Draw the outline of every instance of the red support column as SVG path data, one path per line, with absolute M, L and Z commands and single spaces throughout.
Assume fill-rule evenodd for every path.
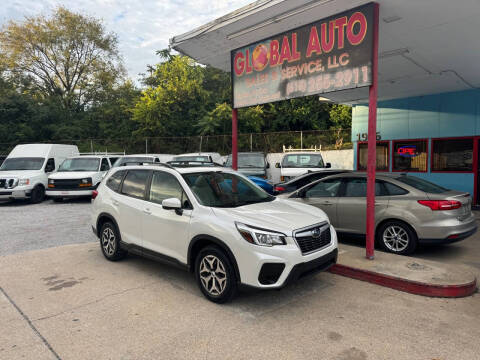
M 238 168 L 238 155 L 237 140 L 238 136 L 237 129 L 237 119 L 238 111 L 235 107 L 233 110 L 232 108 L 232 168 L 235 170 L 239 169 Z
M 379 5 L 375 3 L 374 10 L 373 39 L 372 70 L 372 84 L 369 88 L 369 106 L 368 129 L 368 143 L 367 182 L 366 231 L 366 256 L 369 260 L 374 258 L 375 218 L 375 184 L 376 162 L 376 131 L 378 83 L 378 37 Z

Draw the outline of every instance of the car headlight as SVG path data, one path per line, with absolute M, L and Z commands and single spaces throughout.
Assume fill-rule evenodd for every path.
M 26 178 L 28 179 L 19 179 L 19 181 L 18 185 L 21 186 L 29 185 L 30 181 L 30 179 Z
M 286 235 L 282 233 L 270 230 L 262 229 L 244 224 L 243 223 L 235 222 L 237 229 L 242 236 L 247 242 L 258 245 L 263 246 L 285 245 L 286 241 L 285 239 Z
M 90 178 L 84 178 L 80 180 L 79 187 L 88 187 L 92 186 L 92 179 Z
M 48 184 L 54 184 L 54 179 L 48 179 Z

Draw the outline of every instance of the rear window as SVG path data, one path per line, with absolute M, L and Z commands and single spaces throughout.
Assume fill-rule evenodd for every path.
M 123 170 L 115 172 L 113 175 L 110 176 L 106 182 L 106 186 L 110 188 L 112 190 L 116 192 L 119 192 L 121 182 L 123 178 L 126 171 Z
M 290 154 L 284 156 L 282 162 L 282 167 L 285 168 L 323 168 L 324 164 L 322 156 L 319 154 Z
M 394 178 L 398 181 L 413 187 L 418 190 L 429 193 L 443 193 L 449 191 L 449 190 L 445 188 L 425 180 L 412 176 L 408 176 L 404 175 L 396 178 Z
M 151 171 L 145 170 L 130 170 L 125 177 L 122 187 L 122 194 L 124 194 L 132 197 L 144 199 L 146 187 Z

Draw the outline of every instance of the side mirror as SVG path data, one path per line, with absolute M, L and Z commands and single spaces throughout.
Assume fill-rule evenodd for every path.
M 270 167 L 270 163 L 266 163 L 266 168 L 269 169 Z
M 280 163 L 277 162 L 275 165 L 276 168 L 280 168 Z
M 327 168 L 331 168 L 331 163 L 327 162 L 329 163 L 326 163 L 325 167 Z
M 55 169 L 53 166 L 49 165 L 48 164 L 45 168 L 45 172 L 48 173 L 54 171 Z
M 181 201 L 177 198 L 169 198 L 162 201 L 162 208 L 166 210 L 175 210 L 175 212 L 179 215 L 183 214 L 182 213 L 182 208 Z

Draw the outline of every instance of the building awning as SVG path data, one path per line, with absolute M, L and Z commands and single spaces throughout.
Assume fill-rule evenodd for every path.
M 473 0 L 466 0 L 459 3 L 448 0 L 421 0 L 413 1 L 379 0 L 380 8 L 379 39 L 379 100 L 416 96 L 443 92 L 456 91 L 480 87 L 480 36 L 478 36 L 478 20 L 480 16 L 480 2 Z M 230 51 L 271 36 L 324 18 L 367 3 L 361 0 L 259 0 L 191 31 L 173 37 L 170 41 L 171 47 L 203 64 L 230 72 Z M 336 102 L 352 104 L 366 102 L 368 98 L 368 87 L 331 93 L 321 95 Z

